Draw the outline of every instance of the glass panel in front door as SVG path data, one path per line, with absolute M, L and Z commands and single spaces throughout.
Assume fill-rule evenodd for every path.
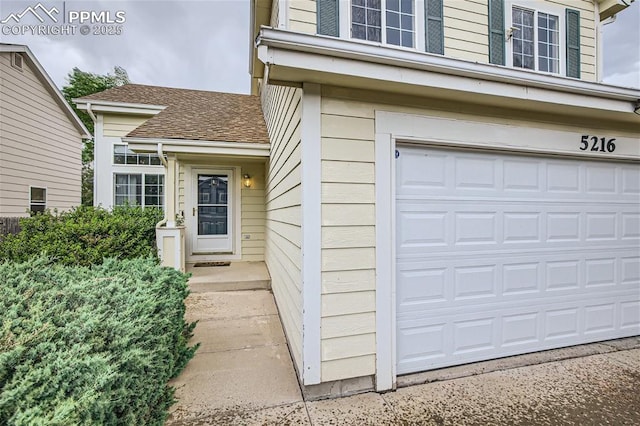
M 228 183 L 229 179 L 227 175 L 202 174 L 198 174 L 198 203 L 197 205 L 198 235 L 228 235 Z

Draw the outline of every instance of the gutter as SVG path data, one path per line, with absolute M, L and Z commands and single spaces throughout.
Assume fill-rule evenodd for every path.
M 335 57 L 376 64 L 387 65 L 436 73 L 514 85 L 521 87 L 531 87 L 620 101 L 636 102 L 640 97 L 640 90 L 588 82 L 571 78 L 525 71 L 497 65 L 472 62 L 428 53 L 390 47 L 382 44 L 342 39 L 326 36 L 302 34 L 286 30 L 263 27 L 254 45 L 258 48 L 260 60 L 269 65 L 271 57 L 268 52 L 268 48 L 280 49 L 293 52 L 309 53 L 329 57 Z
M 167 171 L 167 175 L 168 173 L 168 163 L 164 157 L 162 143 L 158 141 L 157 148 L 157 153 L 163 165 Z M 168 219 L 167 214 L 167 209 L 165 208 L 164 210 L 163 219 L 159 221 L 156 225 L 156 228 L 159 228 L 167 224 Z

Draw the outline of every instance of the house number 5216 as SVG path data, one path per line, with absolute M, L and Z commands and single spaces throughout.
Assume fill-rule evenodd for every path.
M 586 151 L 587 150 L 601 152 L 614 152 L 616 147 L 614 143 L 616 139 L 614 138 L 608 139 L 604 137 L 599 138 L 596 136 L 582 135 L 581 139 L 581 143 L 580 150 Z

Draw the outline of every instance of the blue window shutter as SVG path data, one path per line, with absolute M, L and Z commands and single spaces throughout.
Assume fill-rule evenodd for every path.
M 489 0 L 489 12 L 488 16 L 489 22 L 489 63 L 500 65 L 505 65 L 505 34 L 504 17 L 505 13 L 504 6 L 504 0 Z
M 566 11 L 566 74 L 568 77 L 579 78 L 581 73 L 580 66 L 581 59 L 580 56 L 580 12 L 576 10 L 568 9 Z
M 444 54 L 444 40 L 443 17 L 443 0 L 425 0 L 425 9 L 426 41 L 426 51 L 431 53 Z
M 317 0 L 317 33 L 319 34 L 337 37 L 339 36 L 339 0 Z

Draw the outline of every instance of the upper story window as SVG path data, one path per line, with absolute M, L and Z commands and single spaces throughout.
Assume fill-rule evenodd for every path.
M 363 40 L 373 41 L 391 44 L 398 46 L 409 47 L 414 47 L 415 24 L 414 26 L 415 15 L 413 7 L 413 0 L 351 0 L 351 37 Z
M 114 145 L 113 154 L 113 163 L 117 165 L 162 165 L 161 161 L 157 154 L 142 153 L 138 154 L 128 149 L 127 145 Z
M 577 78 L 581 77 L 581 54 L 580 11 L 545 2 L 540 2 L 516 0 L 512 2 L 503 0 L 489 0 L 489 53 L 490 63 L 509 66 Z M 534 7 L 540 5 L 540 9 Z
M 553 73 L 560 73 L 560 20 L 559 16 L 514 6 L 512 10 L 512 65 L 516 67 Z
M 386 43 L 410 48 L 414 47 L 415 23 L 414 0 L 351 0 L 351 37 L 358 39 Z

